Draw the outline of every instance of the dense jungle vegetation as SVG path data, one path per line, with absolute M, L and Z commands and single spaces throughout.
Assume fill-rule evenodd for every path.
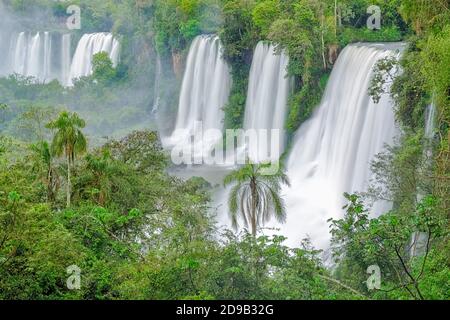
M 105 54 L 96 54 L 93 75 L 77 80 L 73 88 L 65 88 L 57 82 L 40 83 L 36 79 L 15 75 L 0 79 L 0 299 L 450 299 L 450 249 L 449 226 L 450 204 L 450 6 L 447 0 L 102 0 L 60 2 L 51 0 L 2 0 L 5 10 L 29 30 L 60 30 L 69 3 L 81 5 L 82 29 L 75 32 L 74 42 L 87 32 L 112 31 L 122 44 L 121 61 L 115 69 Z M 207 181 L 198 177 L 184 181 L 167 174 L 170 163 L 154 129 L 170 130 L 176 110 L 178 93 L 187 51 L 193 38 L 202 33 L 218 33 L 224 46 L 224 56 L 232 68 L 233 84 L 231 96 L 225 110 L 227 128 L 238 128 L 242 125 L 252 52 L 259 40 L 273 41 L 290 55 L 288 73 L 296 82 L 290 98 L 286 128 L 292 135 L 318 105 L 337 55 L 347 44 L 359 41 L 404 41 L 409 45 L 400 61 L 381 61 L 370 91 L 374 99 L 384 90 L 386 81 L 393 81 L 391 93 L 402 134 L 397 143 L 378 156 L 372 165 L 379 181 L 385 183 L 386 191 L 371 190 L 369 195 L 347 194 L 346 216 L 342 219 L 329 221 L 335 265 L 325 265 L 318 252 L 306 238 L 296 250 L 285 246 L 283 236 L 265 236 L 256 230 L 237 232 L 216 227 Z M 394 204 L 393 210 L 376 219 L 370 218 L 362 200 L 368 196 L 389 198 Z M 424 137 L 425 111 L 432 102 L 437 108 L 437 125 L 431 142 Z M 367 8 L 377 4 L 382 10 L 382 29 L 371 31 L 366 28 Z M 411 237 L 416 232 L 426 233 L 427 241 L 423 255 L 411 256 L 408 249 Z M 369 265 L 379 265 L 383 276 L 380 290 L 369 290 L 366 284 Z M 67 269 L 72 264 L 81 268 L 82 284 L 80 290 L 67 290 Z M 399 76 L 389 79 L 389 70 L 400 65 L 402 71 Z M 259 168 L 250 166 L 242 168 L 257 176 Z M 423 155 L 427 148 L 434 150 L 428 160 Z M 238 172 L 229 180 L 242 181 Z M 153 111 L 156 106 L 161 111 L 157 119 Z M 47 19 L 28 19 L 39 16 Z

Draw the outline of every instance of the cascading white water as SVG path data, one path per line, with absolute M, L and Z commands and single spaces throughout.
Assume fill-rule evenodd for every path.
M 34 77 L 43 82 L 48 82 L 57 78 L 61 84 L 67 85 L 70 70 L 71 58 L 71 35 L 46 32 L 31 33 L 27 32 L 21 32 L 17 34 L 13 34 L 9 37 L 2 35 L 0 42 L 8 41 L 9 43 L 4 60 L 0 61 L 0 75 L 4 76 L 16 73 L 25 76 Z M 0 43 L 1 47 L 6 48 L 5 43 Z
M 44 63 L 43 70 L 43 79 L 51 79 L 53 78 L 52 71 L 52 60 L 51 62 L 52 54 L 52 41 L 51 36 L 49 32 L 44 32 L 44 38 L 43 63 Z
M 160 95 L 160 81 L 162 74 L 162 63 L 161 58 L 159 53 L 157 53 L 156 61 L 155 66 L 154 88 L 154 94 L 153 101 L 152 114 L 156 114 L 158 112 L 160 105 L 160 100 L 161 102 Z
M 119 59 L 120 46 L 119 42 L 115 39 L 111 33 L 95 33 L 91 34 L 86 34 L 81 38 L 79 42 L 72 60 L 72 63 L 69 74 L 68 85 L 73 85 L 73 80 L 85 76 L 89 76 L 92 72 L 92 60 L 94 55 L 100 52 L 107 52 L 114 66 L 117 66 Z
M 426 115 L 425 132 L 425 138 L 430 139 L 428 140 L 432 139 L 435 133 L 436 111 L 436 109 L 435 104 L 431 104 L 427 109 Z
M 60 82 L 64 85 L 68 85 L 69 78 L 70 74 L 71 62 L 72 61 L 71 56 L 71 36 L 70 34 L 66 34 L 62 36 L 62 40 L 61 47 L 62 47 L 61 54 L 61 71 Z
M 41 51 L 41 47 L 42 43 L 40 33 L 38 33 L 32 37 L 30 45 L 28 49 L 26 64 L 26 70 L 25 75 L 34 77 L 40 79 L 44 78 L 44 74 L 45 72 L 44 68 L 45 62 L 42 58 Z
M 25 32 L 21 32 L 18 36 L 17 40 L 15 42 L 14 37 L 11 43 L 11 48 L 10 53 L 11 59 L 10 59 L 12 63 L 10 64 L 12 72 L 20 74 L 25 75 L 27 55 L 28 55 L 28 46 L 27 35 Z
M 322 102 L 310 120 L 303 124 L 296 134 L 292 151 L 288 159 L 287 168 L 292 187 L 282 189 L 286 200 L 288 215 L 286 224 L 278 226 L 289 239 L 289 245 L 297 246 L 303 238 L 309 237 L 316 247 L 323 249 L 328 248 L 330 238 L 328 218 L 342 218 L 344 212 L 342 208 L 345 202 L 343 192 L 364 192 L 371 177 L 370 163 L 375 155 L 382 151 L 384 144 L 392 143 L 397 131 L 395 124 L 393 105 L 388 96 L 384 95 L 376 105 L 367 94 L 375 63 L 382 58 L 393 55 L 399 55 L 399 45 L 368 44 L 354 44 L 345 48 L 339 57 L 331 75 Z M 372 213 L 376 215 L 383 214 L 387 203 L 372 207 Z
M 221 56 L 222 48 L 218 36 L 202 35 L 195 38 L 190 48 L 187 60 L 187 64 L 183 79 L 179 101 L 179 106 L 175 129 L 171 137 L 164 141 L 167 146 L 179 145 L 181 143 L 186 142 L 201 129 L 204 131 L 211 129 L 223 130 L 224 125 L 223 123 L 224 115 L 223 108 L 227 102 L 229 96 L 231 85 L 231 80 L 230 71 L 228 66 Z M 200 149 L 193 147 L 203 155 L 209 151 L 212 146 L 218 142 L 218 137 L 204 137 L 205 139 L 201 141 L 201 145 Z M 197 127 L 200 121 L 203 128 Z
M 30 77 L 34 77 L 43 82 L 47 82 L 55 78 L 57 72 L 52 64 L 52 37 L 49 32 L 40 32 L 33 34 L 22 32 L 11 36 L 9 50 L 5 59 L 6 65 L 2 69 L 4 75 L 15 73 Z
M 263 129 L 268 130 L 268 143 L 270 146 L 270 130 L 275 129 L 280 130 L 280 140 L 275 143 L 279 143 L 279 152 L 282 153 L 284 149 L 284 127 L 287 111 L 287 101 L 289 93 L 289 79 L 287 76 L 287 68 L 289 61 L 288 56 L 283 52 L 276 55 L 275 46 L 266 42 L 259 42 L 254 53 L 250 74 L 244 122 L 244 130 L 252 129 L 259 130 Z M 249 149 L 249 155 L 250 159 L 257 162 L 267 160 L 268 152 L 265 148 L 259 148 L 259 154 L 253 154 Z

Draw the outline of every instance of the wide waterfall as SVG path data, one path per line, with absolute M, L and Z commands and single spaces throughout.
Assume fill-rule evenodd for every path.
M 309 237 L 316 247 L 323 249 L 328 248 L 330 238 L 328 218 L 343 218 L 344 192 L 362 192 L 366 190 L 371 176 L 370 164 L 376 154 L 382 151 L 385 144 L 392 143 L 397 132 L 394 116 L 393 105 L 388 95 L 383 96 L 378 104 L 374 103 L 368 94 L 368 88 L 373 72 L 373 68 L 377 61 L 388 56 L 399 55 L 400 46 L 379 44 L 354 44 L 345 48 L 336 63 L 328 83 L 322 102 L 310 120 L 303 124 L 295 136 L 293 148 L 287 163 L 287 173 L 291 180 L 292 187 L 283 189 L 288 213 L 288 220 L 285 225 L 279 226 L 284 234 L 289 237 L 290 244 L 297 246 L 302 239 Z M 388 210 L 390 205 L 381 203 L 372 207 L 372 214 L 379 215 Z
M 79 42 L 72 60 L 68 82 L 71 86 L 73 79 L 88 76 L 92 73 L 92 59 L 95 54 L 101 52 L 107 52 L 114 66 L 118 64 L 120 46 L 119 42 L 115 39 L 111 33 L 94 33 L 92 34 L 86 34 L 81 38 Z
M 25 76 L 37 78 L 40 82 L 47 82 L 56 79 L 64 84 L 66 78 L 64 73 L 70 64 L 70 35 L 59 35 L 46 32 L 29 33 L 27 32 L 21 32 L 10 36 L 2 35 L 2 49 L 6 54 L 0 65 L 0 72 L 2 76 L 16 73 Z M 5 42 L 9 43 L 8 49 Z M 62 42 L 61 47 L 58 43 Z
M 89 76 L 92 72 L 92 58 L 94 54 L 103 51 L 107 52 L 115 67 L 118 63 L 120 47 L 119 42 L 115 39 L 111 33 L 105 33 L 85 34 L 79 42 L 72 60 L 71 41 L 71 35 L 46 32 L 28 33 L 30 32 L 20 32 L 20 33 L 9 35 L 2 34 L 0 40 L 0 48 L 3 52 L 7 52 L 4 58 L 0 63 L 0 76 L 4 76 L 16 73 L 25 76 L 33 77 L 42 82 L 47 82 L 56 79 L 63 85 L 68 86 L 72 85 L 72 80 L 84 76 Z
M 195 38 L 188 53 L 186 69 L 184 75 L 180 95 L 178 112 L 174 131 L 171 137 L 165 140 L 166 145 L 177 145 L 185 143 L 190 144 L 191 136 L 198 134 L 201 130 L 204 132 L 211 129 L 216 129 L 222 131 L 224 126 L 223 122 L 224 114 L 223 108 L 227 102 L 231 87 L 231 80 L 230 71 L 228 66 L 221 56 L 222 48 L 218 37 L 210 35 L 202 35 Z M 211 137 L 206 136 L 202 137 L 197 141 L 200 146 L 194 146 L 194 157 L 202 155 L 213 147 L 221 138 L 215 135 Z
M 279 153 L 283 152 L 285 143 L 284 134 L 284 128 L 287 111 L 287 103 L 289 92 L 289 85 L 290 81 L 287 75 L 287 68 L 289 61 L 288 56 L 283 52 L 277 54 L 275 46 L 266 42 L 259 42 L 254 53 L 250 74 L 244 122 L 244 129 L 268 130 L 268 146 L 271 142 L 279 144 Z M 250 149 L 249 154 L 250 159 L 257 162 L 269 159 L 268 152 L 271 150 L 260 146 L 258 154 L 254 154 Z M 279 131 L 279 137 L 278 141 L 271 141 L 271 133 L 274 129 Z

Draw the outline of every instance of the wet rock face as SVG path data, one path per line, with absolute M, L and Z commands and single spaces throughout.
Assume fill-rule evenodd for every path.
M 172 51 L 172 55 L 173 71 L 177 79 L 182 79 L 183 75 L 183 68 L 184 70 L 183 61 L 183 57 L 181 53 L 174 51 Z
M 339 47 L 337 44 L 333 44 L 328 46 L 328 59 L 330 64 L 332 65 L 336 62 L 338 55 L 339 51 Z

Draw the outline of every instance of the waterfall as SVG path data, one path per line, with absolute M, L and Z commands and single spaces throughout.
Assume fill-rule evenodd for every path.
M 88 76 L 92 74 L 92 59 L 94 55 L 100 52 L 107 52 L 114 66 L 117 66 L 119 59 L 120 44 L 113 36 L 111 33 L 95 33 L 91 34 L 87 34 L 83 35 L 79 42 L 72 60 L 68 82 L 68 86 L 73 84 L 73 80 L 84 76 Z
M 160 105 L 161 98 L 160 97 L 160 81 L 162 74 L 162 63 L 161 58 L 159 53 L 157 53 L 156 60 L 155 70 L 154 87 L 153 105 L 152 110 L 152 114 L 156 114 L 158 112 Z
M 184 75 L 180 95 L 178 112 L 175 126 L 175 130 L 170 138 L 164 142 L 168 145 L 173 145 L 182 143 L 197 133 L 201 128 L 197 127 L 200 121 L 203 131 L 211 129 L 223 130 L 223 123 L 224 115 L 223 108 L 227 102 L 229 96 L 231 85 L 231 80 L 230 71 L 228 66 L 221 56 L 222 48 L 218 36 L 202 35 L 195 38 L 188 53 L 186 69 Z M 211 138 L 201 141 L 201 149 L 193 148 L 203 154 L 209 151 L 212 146 L 218 142 L 218 137 L 209 137 Z
M 71 55 L 71 36 L 70 34 L 66 34 L 62 36 L 62 41 L 61 48 L 62 46 L 61 55 L 61 71 L 60 82 L 64 85 L 68 85 L 69 75 L 70 77 Z
M 435 128 L 436 116 L 436 109 L 435 104 L 432 104 L 428 106 L 426 114 L 425 133 L 425 138 L 429 140 L 433 139 L 435 132 L 434 133 Z
M 52 74 L 52 63 L 51 59 L 52 57 L 52 40 L 50 35 L 49 32 L 44 32 L 44 38 L 43 63 L 44 63 L 43 68 L 43 73 L 42 75 L 43 79 L 51 79 L 53 75 Z
M 71 56 L 71 34 L 52 34 L 48 32 L 38 32 L 33 34 L 26 32 L 20 32 L 20 33 L 9 36 L 9 46 L 6 45 L 4 40 L 8 38 L 5 34 L 0 37 L 0 48 L 6 48 L 7 55 L 3 61 L 0 61 L 0 75 L 8 75 L 14 73 L 37 78 L 40 82 L 48 82 L 54 79 L 58 79 L 65 86 L 72 85 L 72 79 L 90 75 L 92 72 L 92 58 L 94 54 L 103 51 L 107 52 L 115 67 L 119 61 L 120 49 L 120 45 L 111 33 L 103 33 L 85 34 L 79 42 L 73 58 Z
M 42 60 L 41 53 L 41 40 L 40 33 L 35 34 L 31 39 L 30 45 L 28 49 L 26 65 L 26 76 L 31 76 L 40 79 L 42 75 L 41 70 L 43 71 L 45 62 Z
M 423 156 L 427 165 L 427 170 L 431 170 L 433 153 L 432 142 L 435 134 L 436 112 L 436 107 L 434 103 L 428 106 L 425 115 L 425 129 L 424 133 L 425 143 L 424 147 Z M 425 254 L 428 237 L 427 233 L 421 232 L 414 232 L 411 239 L 410 246 L 410 256 L 412 257 L 421 256 Z M 417 202 L 421 202 L 424 197 L 424 191 L 418 190 L 417 198 Z
M 33 77 L 43 82 L 47 82 L 55 78 L 56 71 L 52 64 L 52 57 L 53 43 L 51 34 L 47 32 L 31 34 L 24 32 L 20 32 L 22 33 L 11 35 L 9 49 L 4 61 L 7 64 L 0 68 L 5 76 L 6 74 L 17 73 L 24 76 Z
M 18 36 L 17 39 L 13 39 L 11 43 L 11 48 L 10 53 L 12 57 L 11 60 L 12 64 L 11 71 L 20 74 L 25 75 L 26 66 L 25 62 L 27 59 L 27 36 L 25 32 L 21 32 Z
M 11 35 L 10 37 L 2 36 L 2 40 L 9 39 L 9 46 L 6 52 L 5 59 L 0 62 L 1 75 L 5 76 L 15 73 L 25 76 L 33 77 L 42 82 L 48 82 L 52 80 L 57 79 L 64 84 L 67 77 L 64 70 L 68 70 L 70 66 L 70 35 L 62 35 L 62 47 L 57 46 L 57 35 L 49 32 L 38 32 L 33 34 L 26 32 L 19 32 L 21 33 Z M 52 61 L 59 51 L 60 53 L 60 61 Z M 6 48 L 5 43 L 1 47 Z
M 287 111 L 287 101 L 289 93 L 289 79 L 287 76 L 287 67 L 290 60 L 285 53 L 276 54 L 274 45 L 264 42 L 259 42 L 255 50 L 250 72 L 249 83 L 244 121 L 244 130 L 252 129 L 259 130 L 263 129 L 267 130 L 270 137 L 270 130 L 275 129 L 280 130 L 280 136 L 279 147 L 280 155 L 284 148 L 284 127 Z M 265 148 L 259 148 L 261 152 L 257 155 L 250 152 L 249 156 L 253 161 L 266 160 L 267 154 Z M 270 140 L 268 136 L 268 142 L 270 146 Z
M 88 76 L 92 73 L 92 58 L 94 54 L 104 51 L 107 52 L 115 67 L 119 61 L 120 49 L 120 45 L 111 33 L 103 33 L 85 34 L 79 42 L 72 60 L 71 57 L 71 34 L 52 34 L 48 32 L 38 32 L 33 34 L 26 32 L 21 32 L 10 37 L 10 44 L 6 59 L 0 62 L 0 69 L 1 75 L 8 75 L 14 73 L 34 77 L 43 82 L 48 82 L 54 79 L 58 79 L 62 85 L 72 85 L 72 79 Z M 0 43 L 0 48 L 4 48 L 6 44 Z M 6 39 L 6 36 L 2 36 L 1 40 Z M 54 61 L 56 56 L 59 61 Z
M 284 234 L 288 237 L 291 245 L 296 245 L 304 238 L 309 237 L 315 246 L 322 249 L 328 248 L 330 239 L 328 218 L 342 218 L 344 214 L 342 207 L 345 203 L 343 192 L 362 192 L 366 190 L 371 176 L 370 163 L 375 155 L 383 150 L 384 144 L 392 143 L 397 132 L 395 124 L 393 105 L 388 95 L 383 95 L 379 103 L 375 104 L 367 94 L 375 63 L 382 58 L 393 55 L 399 55 L 399 45 L 368 44 L 354 44 L 346 47 L 339 57 L 332 72 L 321 104 L 310 119 L 300 127 L 293 141 L 294 145 L 287 163 L 287 173 L 291 180 L 292 187 L 283 189 L 289 218 L 285 225 L 279 226 Z M 376 215 L 383 214 L 390 204 L 380 203 L 372 208 L 372 214 Z
M 52 40 L 48 32 L 44 32 L 43 35 L 39 32 L 33 35 L 22 32 L 16 37 L 12 37 L 9 55 L 10 64 L 6 69 L 12 72 L 31 77 L 35 77 L 40 81 L 47 81 L 51 80 L 51 60 Z

